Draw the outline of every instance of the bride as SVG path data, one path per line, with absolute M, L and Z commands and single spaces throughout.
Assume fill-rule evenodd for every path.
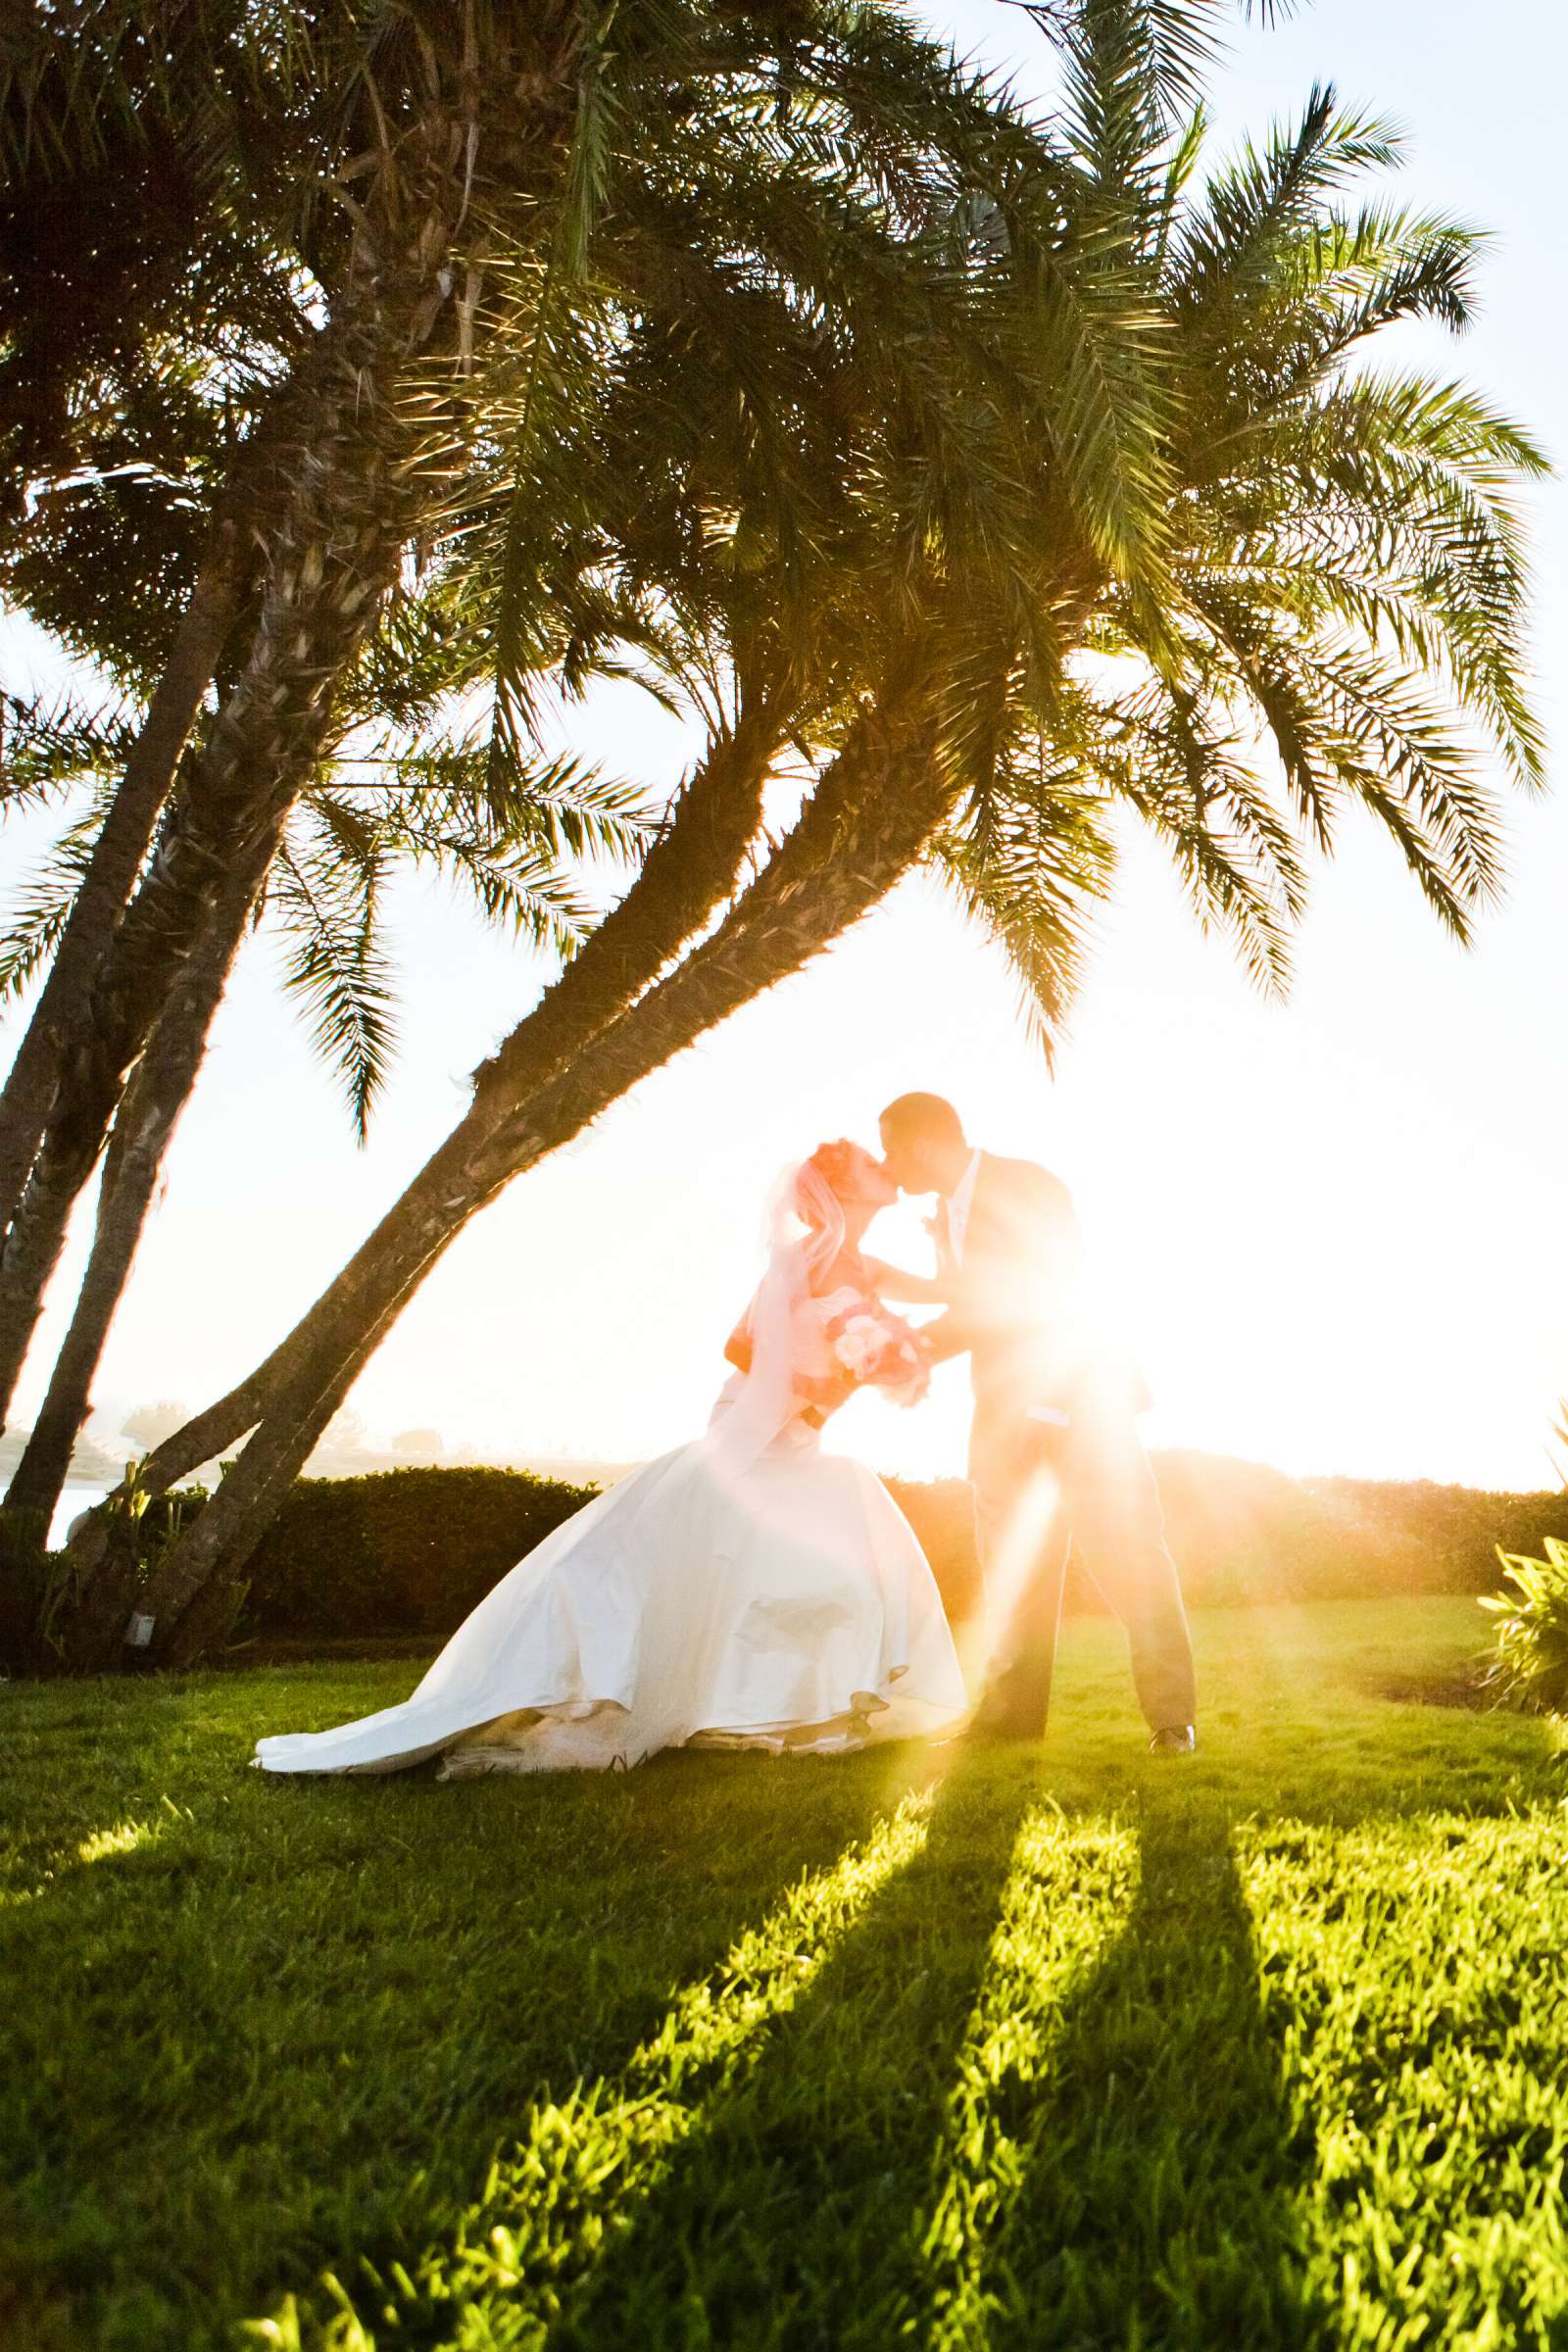
M 876 1266 L 858 1250 L 867 1224 L 897 1192 L 871 1154 L 844 1140 L 821 1147 L 790 1178 L 767 1272 L 725 1353 L 735 1367 L 704 1438 L 632 1473 L 553 1533 L 499 1583 L 453 1637 L 408 1701 L 333 1730 L 262 1739 L 254 1761 L 271 1773 L 386 1772 L 440 1754 L 443 1775 L 626 1767 L 678 1745 L 822 1754 L 946 1727 L 967 1711 L 963 1681 L 930 1568 L 914 1535 L 880 1480 L 860 1463 L 820 1450 L 820 1426 L 856 1387 L 868 1383 L 910 1404 L 923 1396 L 929 1372 L 915 1334 L 879 1302 Z

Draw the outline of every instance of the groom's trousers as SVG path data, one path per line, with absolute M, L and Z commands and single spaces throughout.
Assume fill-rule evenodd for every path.
M 1062 1427 L 996 1407 L 977 1412 L 969 1457 L 994 1671 L 984 1705 L 1017 1731 L 1032 1733 L 1045 1729 L 1069 1549 L 1128 1630 L 1135 1690 L 1152 1730 L 1196 1722 L 1196 1690 L 1189 1631 L 1176 1567 L 1166 1544 L 1154 1477 L 1133 1414 L 1120 1399 L 1087 1399 Z

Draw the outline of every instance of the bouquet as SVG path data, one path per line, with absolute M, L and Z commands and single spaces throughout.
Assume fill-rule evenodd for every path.
M 930 1383 L 930 1363 L 914 1328 L 866 1292 L 853 1290 L 827 1301 L 824 1335 L 833 1360 L 855 1387 L 871 1385 L 902 1406 L 911 1406 L 924 1398 Z

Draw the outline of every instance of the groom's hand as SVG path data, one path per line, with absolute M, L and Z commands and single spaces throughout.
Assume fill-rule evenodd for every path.
M 967 1351 L 972 1345 L 973 1333 L 957 1309 L 951 1306 L 944 1313 L 922 1326 L 918 1334 L 922 1351 L 930 1363 L 936 1364 Z

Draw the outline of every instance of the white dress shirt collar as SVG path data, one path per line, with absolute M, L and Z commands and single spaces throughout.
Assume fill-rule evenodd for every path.
M 958 1184 L 946 1203 L 946 1218 L 948 1243 L 955 1264 L 961 1266 L 966 1233 L 982 1160 L 982 1152 L 977 1149 L 972 1152 L 967 1166 Z

